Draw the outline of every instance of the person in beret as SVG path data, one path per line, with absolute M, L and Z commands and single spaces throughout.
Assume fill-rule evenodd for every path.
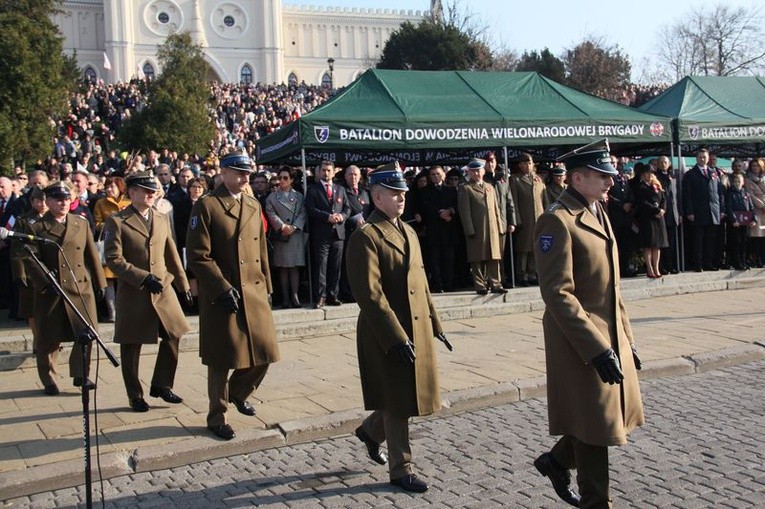
M 150 387 L 150 396 L 160 398 L 168 403 L 177 404 L 183 399 L 172 391 L 178 362 L 179 339 L 190 330 L 173 287 L 174 285 L 190 305 L 191 298 L 189 284 L 173 238 L 170 222 L 166 215 L 153 209 L 159 185 L 150 172 L 138 172 L 126 178 L 127 193 L 131 204 L 107 218 L 104 227 L 106 265 L 120 281 L 117 291 L 114 342 L 120 345 L 121 369 L 130 407 L 137 412 L 144 412 L 149 410 L 139 378 L 139 364 L 142 344 L 155 344 L 161 338 Z
M 517 160 L 517 171 L 511 176 L 510 187 L 516 211 L 516 228 L 513 238 L 515 282 L 522 287 L 536 284 L 537 280 L 533 254 L 533 231 L 537 219 L 549 205 L 545 191 L 545 185 L 541 177 L 536 174 L 533 158 L 530 154 L 524 153 Z
M 502 256 L 500 236 L 506 232 L 506 225 L 499 210 L 499 204 L 493 186 L 484 182 L 485 161 L 480 159 L 472 159 L 468 165 L 469 182 L 458 190 L 458 213 L 466 239 L 467 249 L 467 259 L 470 265 L 474 288 L 479 295 L 485 295 L 489 293 L 506 293 L 501 281 L 500 264 Z
M 390 483 L 410 492 L 425 492 L 429 486 L 414 474 L 410 449 L 408 417 L 432 414 L 440 409 L 440 393 L 434 337 L 448 344 L 430 294 L 416 231 L 401 220 L 408 188 L 397 162 L 380 167 L 370 175 L 370 192 L 375 208 L 365 223 L 351 235 L 346 255 L 350 287 L 360 309 L 357 327 L 357 345 L 360 375 L 365 408 L 373 411 L 354 432 L 365 445 L 370 458 L 378 464 L 388 463 Z M 387 442 L 388 456 L 379 450 L 381 442 Z
M 544 453 L 533 462 L 536 469 L 550 480 L 558 496 L 571 505 L 582 507 L 612 507 L 609 489 L 608 446 L 626 445 L 628 433 L 645 422 L 637 372 L 642 366 L 635 348 L 632 330 L 621 294 L 615 234 L 602 204 L 617 172 L 611 163 L 607 139 L 583 147 L 561 157 L 568 170 L 569 186 L 536 222 L 534 253 L 538 268 L 540 291 L 546 307 L 543 318 L 546 364 L 549 427 L 550 435 L 562 435 L 550 452 Z M 579 495 L 572 489 L 569 469 L 577 469 Z
M 45 203 L 49 209 L 39 221 L 25 224 L 24 233 L 47 239 L 53 242 L 34 243 L 33 247 L 38 257 L 49 270 L 54 270 L 58 284 L 93 328 L 97 330 L 96 301 L 103 299 L 106 282 L 99 256 L 88 220 L 78 215 L 69 213 L 73 196 L 69 186 L 59 181 L 44 188 Z M 34 346 L 38 373 L 46 394 L 55 395 L 60 392 L 55 379 L 56 374 L 55 367 L 57 355 L 62 342 L 75 342 L 85 326 L 58 294 L 42 270 L 28 255 L 24 259 L 24 269 L 31 282 L 34 293 L 33 304 L 33 317 L 38 326 Z M 75 386 L 85 386 L 84 390 L 95 387 L 88 377 L 91 347 L 87 349 L 87 359 L 83 359 L 81 348 L 74 347 L 69 358 L 69 371 Z
M 256 410 L 247 400 L 264 379 L 270 363 L 278 361 L 280 357 L 275 328 L 269 301 L 272 288 L 265 232 L 265 223 L 258 200 L 244 192 L 254 165 L 246 153 L 236 152 L 221 158 L 221 184 L 211 193 L 197 200 L 192 209 L 186 240 L 188 266 L 197 278 L 199 287 L 200 357 L 208 369 L 209 408 L 206 426 L 217 436 L 225 440 L 234 439 L 235 432 L 225 419 L 229 401 L 244 415 L 255 416 Z

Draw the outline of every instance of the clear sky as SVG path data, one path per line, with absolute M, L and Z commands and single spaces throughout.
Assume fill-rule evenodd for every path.
M 473 12 L 492 31 L 492 49 L 503 46 L 522 54 L 524 50 L 540 50 L 547 47 L 558 56 L 588 36 L 600 37 L 608 44 L 617 44 L 629 56 L 633 66 L 632 81 L 641 81 L 643 70 L 652 68 L 653 51 L 657 38 L 661 36 L 661 27 L 680 20 L 693 7 L 709 7 L 722 4 L 734 7 L 750 7 L 763 4 L 762 0 L 644 0 L 638 2 L 614 0 L 460 0 L 460 9 Z M 430 10 L 430 0 L 282 0 L 285 5 L 301 4 L 321 6 L 382 8 L 413 10 Z

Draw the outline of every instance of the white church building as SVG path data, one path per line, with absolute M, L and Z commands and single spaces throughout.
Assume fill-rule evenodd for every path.
M 193 39 L 202 46 L 208 65 L 208 81 L 276 83 L 301 82 L 339 87 L 350 83 L 360 74 L 374 65 L 390 35 L 406 20 L 416 25 L 431 12 L 440 13 L 441 1 L 431 1 L 431 11 L 349 8 L 282 5 L 281 0 L 64 0 L 61 11 L 54 18 L 65 38 L 64 47 L 68 54 L 76 53 L 78 64 L 86 76 L 108 82 L 127 81 L 136 76 L 150 76 L 160 72 L 156 55 L 157 49 L 171 33 L 189 31 Z

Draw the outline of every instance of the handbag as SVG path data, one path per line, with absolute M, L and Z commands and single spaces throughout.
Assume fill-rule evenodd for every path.
M 750 225 L 755 219 L 753 211 L 732 211 L 734 222 L 743 225 Z

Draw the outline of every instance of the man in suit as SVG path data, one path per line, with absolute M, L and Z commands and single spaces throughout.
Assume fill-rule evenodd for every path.
M 362 176 L 360 168 L 355 165 L 349 165 L 342 171 L 343 183 L 349 207 L 349 216 L 345 223 L 345 229 L 344 252 L 351 234 L 359 227 L 363 225 L 370 212 L 372 204 L 366 187 L 362 182 Z M 345 257 L 341 257 L 342 262 L 341 271 L 339 295 L 340 299 L 344 301 L 350 302 L 354 301 L 351 293 L 347 275 L 347 270 Z
M 437 293 L 454 290 L 455 254 L 459 239 L 459 220 L 457 215 L 458 205 L 456 188 L 445 185 L 445 172 L 441 166 L 436 165 L 430 168 L 428 174 L 429 183 L 420 193 L 419 208 L 418 212 L 424 223 L 427 234 L 424 239 L 427 253 L 426 266 L 430 276 L 430 287 L 432 292 Z
M 349 278 L 352 290 L 360 308 L 357 330 L 357 344 L 360 374 L 365 408 L 373 411 L 354 432 L 365 445 L 370 458 L 379 465 L 388 462 L 390 483 L 407 491 L 424 492 L 429 486 L 413 473 L 408 423 L 409 416 L 432 414 L 440 409 L 440 394 L 434 336 L 447 343 L 429 292 L 419 244 L 415 231 L 400 219 L 405 204 L 406 182 L 397 162 L 376 169 L 370 176 L 371 196 L 376 208 L 365 223 L 350 238 L 347 255 Z M 387 441 L 388 457 L 380 451 L 380 444 Z
M 87 220 L 69 212 L 73 196 L 68 186 L 59 181 L 46 187 L 44 193 L 48 210 L 40 221 L 25 226 L 24 232 L 53 242 L 36 243 L 37 255 L 46 267 L 54 272 L 59 284 L 91 326 L 97 330 L 96 301 L 102 299 L 106 286 L 106 281 L 97 249 Z M 25 259 L 25 270 L 32 283 L 34 291 L 33 312 L 35 322 L 39 325 L 34 347 L 37 363 L 38 374 L 47 395 L 57 395 L 59 390 L 54 378 L 56 357 L 61 343 L 78 341 L 85 327 L 75 313 L 56 292 L 44 273 L 30 257 Z M 88 362 L 83 362 L 80 347 L 72 348 L 69 360 L 69 370 L 75 386 L 95 387 L 88 377 L 90 350 L 88 347 Z M 98 295 L 93 294 L 96 286 Z
M 500 234 L 500 248 L 502 255 L 502 259 L 500 265 L 500 272 L 501 280 L 505 286 L 510 286 L 510 280 L 506 276 L 507 255 L 508 251 L 506 238 L 515 231 L 516 226 L 516 215 L 515 206 L 509 184 L 510 180 L 505 168 L 497 163 L 495 152 L 489 152 L 486 156 L 486 180 L 494 186 L 500 213 L 500 222 L 505 225 L 506 229 L 505 233 Z M 513 270 L 512 265 L 508 269 Z
M 474 159 L 467 165 L 469 182 L 458 189 L 458 213 L 466 237 L 467 249 L 467 259 L 470 265 L 475 290 L 480 295 L 485 295 L 490 292 L 502 294 L 508 292 L 503 287 L 500 277 L 500 262 L 502 254 L 500 247 L 500 235 L 506 231 L 506 225 L 502 222 L 494 189 L 490 184 L 484 182 L 485 160 Z
M 541 294 L 546 306 L 543 322 L 545 344 L 549 429 L 551 435 L 562 435 L 550 452 L 542 454 L 533 464 L 542 475 L 549 477 L 558 496 L 571 505 L 590 508 L 613 507 L 609 489 L 608 446 L 625 445 L 630 431 L 644 422 L 642 403 L 636 370 L 642 367 L 634 347 L 632 330 L 621 295 L 615 234 L 600 201 L 604 200 L 617 172 L 610 161 L 607 139 L 577 149 L 559 158 L 568 166 L 569 186 L 538 220 L 535 229 L 535 250 Z M 571 489 L 569 469 L 577 469 L 578 494 Z
M 350 210 L 345 189 L 332 181 L 335 171 L 335 165 L 330 161 L 322 161 L 317 175 L 318 180 L 308 188 L 305 201 L 309 219 L 309 231 L 312 256 L 311 260 L 313 275 L 313 299 L 315 308 L 321 308 L 327 305 L 341 305 L 338 295 L 345 231 L 344 223 L 350 215 Z
M 174 404 L 181 403 L 183 399 L 172 391 L 178 360 L 178 348 L 180 337 L 190 329 L 172 286 L 173 282 L 190 307 L 192 303 L 189 285 L 173 237 L 168 217 L 152 209 L 159 187 L 155 178 L 148 172 L 140 172 L 126 178 L 127 192 L 132 204 L 107 219 L 104 231 L 106 264 L 120 281 L 116 297 L 116 318 L 114 340 L 120 347 L 122 373 L 130 406 L 136 412 L 147 412 L 149 407 L 144 398 L 139 376 L 139 363 L 142 344 L 155 344 L 159 335 L 161 339 L 150 387 L 150 395 Z
M 548 205 L 544 182 L 535 172 L 533 159 L 530 154 L 522 154 L 517 161 L 518 169 L 517 173 L 511 176 L 510 187 L 514 204 L 516 208 L 516 227 L 514 237 L 514 254 L 516 283 L 522 286 L 536 285 L 537 279 L 533 253 L 533 233 L 536 221 Z
M 192 209 L 186 241 L 188 264 L 199 282 L 200 357 L 208 369 L 208 385 L 209 407 L 207 426 L 217 436 L 225 440 L 234 439 L 234 429 L 226 422 L 227 402 L 233 402 L 240 413 L 253 417 L 257 411 L 247 400 L 265 377 L 269 364 L 279 360 L 279 352 L 269 298 L 272 291 L 264 224 L 259 202 L 244 192 L 253 166 L 249 156 L 242 151 L 226 155 L 220 162 L 222 183 L 210 194 L 198 200 Z
M 17 310 L 16 307 L 17 301 L 14 297 L 14 291 L 12 283 L 10 244 L 9 240 L 0 240 L 0 308 L 9 308 L 9 318 L 15 319 Z M 10 230 L 13 226 L 12 221 L 14 205 L 18 200 L 13 193 L 13 183 L 8 177 L 0 176 L 0 226 Z
M 692 239 L 692 253 L 695 271 L 700 272 L 704 270 L 720 270 L 714 263 L 715 251 L 718 238 L 718 228 L 725 216 L 724 211 L 724 190 L 717 172 L 712 168 L 708 166 L 709 156 L 707 149 L 703 148 L 696 153 L 697 164 L 684 175 L 682 188 L 683 212 L 691 229 Z

